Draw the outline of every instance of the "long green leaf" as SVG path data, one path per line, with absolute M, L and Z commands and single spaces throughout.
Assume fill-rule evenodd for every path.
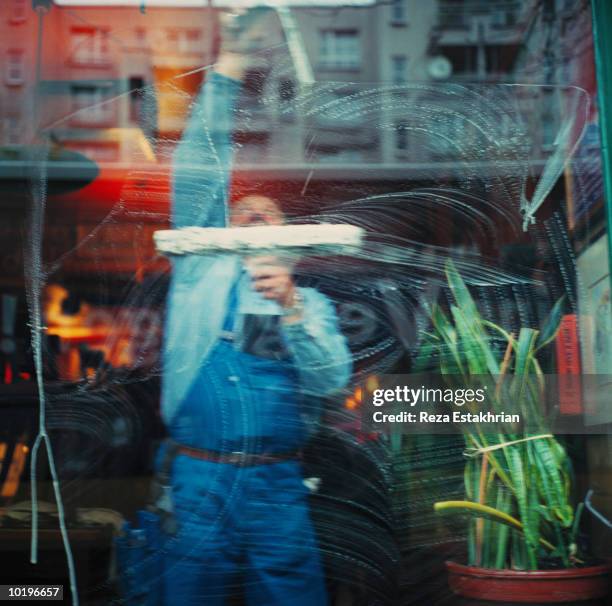
M 528 490 L 527 481 L 528 477 L 525 471 L 521 454 L 521 449 L 522 445 L 513 445 L 505 449 L 507 457 L 510 472 L 516 491 L 516 497 L 520 516 L 523 523 L 523 530 L 527 544 L 528 554 L 531 555 L 537 544 L 538 536 L 537 528 L 533 527 L 529 509 Z
M 465 313 L 469 317 L 479 321 L 480 317 L 477 307 L 464 281 L 460 275 L 453 261 L 449 259 L 445 265 L 447 280 L 454 298 L 457 304 Z
M 537 351 L 549 344 L 556 336 L 561 320 L 565 303 L 566 296 L 562 295 L 556 302 L 544 323 L 536 343 L 536 351 Z
M 528 375 L 530 368 L 530 362 L 532 358 L 534 345 L 538 332 L 530 328 L 524 327 L 520 329 L 516 350 L 514 374 L 520 376 Z
M 517 519 L 505 512 L 496 509 L 490 506 L 480 504 L 469 501 L 459 501 L 448 501 L 438 502 L 434 504 L 434 510 L 438 513 L 452 513 L 461 512 L 482 517 L 487 517 L 498 522 L 512 527 L 524 533 L 524 525 Z M 539 543 L 550 551 L 555 551 L 555 546 L 543 538 L 539 538 Z
M 494 568 L 500 569 L 504 567 L 506 562 L 510 529 L 507 525 L 500 525 L 497 538 L 495 560 L 493 564 Z M 502 488 L 500 488 L 496 505 L 496 508 L 503 513 L 508 514 L 511 500 L 511 494 Z
M 458 346 L 457 331 L 442 311 L 439 306 L 434 306 L 431 317 L 434 327 L 443 341 L 457 368 L 446 368 L 444 374 L 452 374 L 459 373 L 465 377 L 465 370 L 463 366 Z M 444 349 L 439 353 L 441 353 L 443 359 Z
M 521 328 L 516 346 L 515 357 L 513 392 L 514 397 L 516 398 L 519 405 L 524 404 L 526 395 L 529 393 L 529 382 L 533 383 L 533 375 L 530 374 L 534 346 L 538 332 L 529 328 Z
M 474 319 L 465 314 L 463 310 L 456 306 L 452 305 L 451 311 L 459 338 L 460 349 L 467 361 L 469 370 L 471 375 L 484 375 L 489 373 L 496 376 L 499 372 L 499 366 L 490 346 L 490 339 L 486 333 Z

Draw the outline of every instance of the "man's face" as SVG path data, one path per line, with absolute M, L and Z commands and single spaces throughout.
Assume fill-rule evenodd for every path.
M 232 226 L 238 227 L 267 224 L 270 225 L 282 225 L 284 222 L 284 216 L 277 203 L 270 198 L 264 196 L 252 195 L 241 199 L 233 205 L 231 209 L 230 220 Z

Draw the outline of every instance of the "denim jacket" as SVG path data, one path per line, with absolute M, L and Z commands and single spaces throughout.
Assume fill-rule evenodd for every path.
M 173 272 L 168 297 L 163 356 L 164 372 L 162 387 L 162 417 L 169 424 L 197 377 L 198 373 L 220 336 L 225 316 L 230 289 L 243 270 L 239 255 L 222 254 L 211 257 L 191 255 L 173 258 Z M 213 72 L 207 79 L 195 102 L 183 136 L 174 153 L 172 181 L 172 226 L 176 229 L 189 226 L 221 227 L 229 225 L 227 200 L 233 154 L 232 133 L 236 100 L 241 83 Z M 307 395 L 326 396 L 346 386 L 351 374 L 351 356 L 344 337 L 338 330 L 336 313 L 330 301 L 315 289 L 300 288 L 304 303 L 303 319 L 298 323 L 281 325 L 286 346 L 297 372 L 301 389 Z M 236 330 L 240 329 L 240 316 L 251 312 L 277 314 L 281 312 L 277 303 L 263 299 L 251 289 L 250 280 L 240 280 L 238 296 L 238 316 Z

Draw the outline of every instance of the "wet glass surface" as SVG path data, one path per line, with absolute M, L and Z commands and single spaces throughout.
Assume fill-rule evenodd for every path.
M 584 517 L 580 539 L 593 557 L 610 556 L 601 520 L 610 517 L 610 408 L 606 396 L 612 370 L 609 260 L 590 3 L 528 0 L 285 2 L 263 7 L 247 2 L 4 1 L 0 6 L 0 51 L 4 59 L 0 85 L 0 286 L 2 319 L 0 407 L 0 548 L 9 556 L 0 583 L 62 583 L 73 604 L 212 604 L 223 597 L 235 604 L 442 604 L 459 603 L 447 587 L 444 559 L 465 560 L 471 524 L 434 514 L 433 503 L 465 499 L 465 443 L 458 428 L 455 435 L 403 435 L 389 426 L 372 430 L 366 417 L 365 395 L 378 388 L 384 375 L 445 371 L 433 310 L 451 312 L 458 299 L 449 284 L 449 261 L 463 278 L 482 318 L 518 339 L 522 329 L 545 332 L 550 310 L 557 309 L 560 329 L 541 350 L 538 369 L 557 378 L 554 414 L 575 419 L 576 429 L 560 439 L 575 469 L 574 505 L 593 489 L 593 506 L 603 517 Z M 256 221 L 313 226 L 299 250 L 273 236 L 257 237 L 181 232 L 180 227 L 223 228 Z M 317 244 L 321 224 L 353 225 L 363 230 L 359 246 Z M 167 255 L 155 249 L 154 232 L 173 229 L 177 245 L 195 242 L 196 254 Z M 506 342 L 493 330 L 488 342 L 502 370 Z M 164 467 L 167 436 L 188 447 Z M 168 492 L 154 482 L 155 473 L 164 471 Z M 208 566 L 219 567 L 211 579 L 201 574 Z

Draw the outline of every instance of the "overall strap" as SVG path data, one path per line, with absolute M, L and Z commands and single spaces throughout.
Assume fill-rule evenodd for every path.
M 240 280 L 239 278 L 234 281 L 229 293 L 227 303 L 227 309 L 222 331 L 226 331 L 230 332 L 233 331 L 235 317 L 238 307 L 238 295 Z

